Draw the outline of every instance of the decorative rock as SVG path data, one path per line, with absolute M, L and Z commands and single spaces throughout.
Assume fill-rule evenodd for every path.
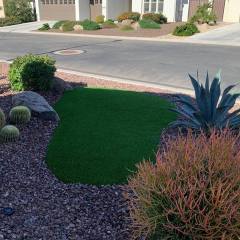
M 134 29 L 135 30 L 136 30 L 140 29 L 140 26 L 138 22 L 136 22 L 131 25 Z
M 124 26 L 127 26 L 125 25 L 130 26 L 134 21 L 130 19 L 125 19 L 127 20 L 124 20 L 120 23 Z
M 6 216 L 10 216 L 14 214 L 15 210 L 13 208 L 7 207 L 3 209 L 3 214 Z
M 62 94 L 63 92 L 68 91 L 73 89 L 71 85 L 60 78 L 55 77 L 53 82 L 52 91 L 58 93 Z
M 51 107 L 45 99 L 45 98 L 38 94 L 34 92 L 30 91 L 25 91 L 13 96 L 12 101 L 13 105 L 16 106 L 22 105 L 27 107 L 31 110 L 32 114 L 42 119 L 47 120 L 59 121 L 60 120 L 58 115 L 55 110 Z
M 82 25 L 76 25 L 73 27 L 74 31 L 80 31 L 84 30 Z

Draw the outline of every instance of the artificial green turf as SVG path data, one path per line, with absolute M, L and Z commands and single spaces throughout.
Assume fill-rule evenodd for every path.
M 107 184 L 119 184 L 126 183 L 128 177 L 135 169 L 135 164 L 145 159 L 149 159 L 154 160 L 157 147 L 162 129 L 175 119 L 176 115 L 168 110 L 172 105 L 158 96 L 150 94 L 114 90 L 83 88 L 79 88 L 72 91 L 66 92 L 60 101 L 56 104 L 55 109 L 60 116 L 61 121 L 55 132 L 48 149 L 47 158 L 47 163 L 49 167 L 59 179 L 67 183 L 79 183 L 100 185 Z

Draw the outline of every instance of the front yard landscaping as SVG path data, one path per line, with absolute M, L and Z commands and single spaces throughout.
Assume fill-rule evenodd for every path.
M 47 160 L 48 165 L 59 179 L 65 182 L 101 185 L 106 184 L 122 184 L 127 182 L 127 178 L 136 170 L 134 165 L 144 159 L 149 159 L 154 160 L 161 132 L 167 125 L 175 119 L 175 114 L 169 111 L 171 104 L 158 96 L 150 94 L 125 91 L 87 88 L 80 88 L 66 93 L 56 105 L 55 108 L 60 116 L 61 122 L 56 130 L 48 149 Z

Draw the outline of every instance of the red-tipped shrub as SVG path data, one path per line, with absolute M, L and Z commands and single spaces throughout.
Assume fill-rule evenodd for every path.
M 149 237 L 156 237 L 156 239 L 213 240 L 238 240 L 240 235 L 240 160 L 239 137 L 227 130 L 220 133 L 212 132 L 209 138 L 202 134 L 196 136 L 190 132 L 186 136 L 179 136 L 174 140 L 166 140 L 166 147 L 157 154 L 156 164 L 149 162 L 144 162 L 138 165 L 138 172 L 129 181 L 129 185 L 131 192 L 128 196 L 131 218 L 133 222 L 133 235 L 137 238 L 143 235 Z

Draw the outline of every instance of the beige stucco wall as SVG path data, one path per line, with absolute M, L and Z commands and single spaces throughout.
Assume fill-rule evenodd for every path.
M 226 0 L 225 4 L 225 8 L 223 21 L 226 22 L 240 22 L 240 0 Z
M 5 17 L 3 4 L 3 0 L 0 0 L 0 18 L 4 18 Z

